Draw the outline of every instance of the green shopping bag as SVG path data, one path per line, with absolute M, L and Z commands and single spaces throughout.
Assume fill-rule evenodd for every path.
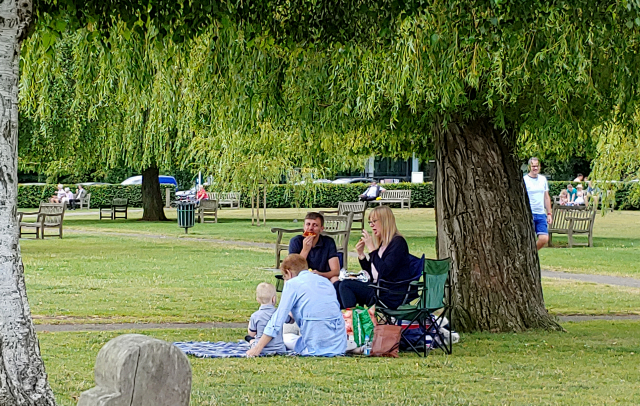
M 368 336 L 369 338 L 369 342 L 372 343 L 373 341 L 373 336 L 374 324 L 369 313 L 367 309 L 361 306 L 358 306 L 352 309 L 352 320 L 353 326 L 354 340 L 357 346 L 362 346 L 365 342 L 365 337 Z

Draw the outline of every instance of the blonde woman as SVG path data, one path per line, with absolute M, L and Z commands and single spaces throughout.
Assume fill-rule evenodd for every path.
M 410 267 L 410 256 L 407 242 L 400 234 L 397 229 L 393 213 L 389 207 L 382 205 L 372 210 L 369 215 L 369 223 L 372 233 L 363 230 L 361 238 L 355 246 L 361 267 L 369 274 L 371 282 L 376 283 L 380 280 L 380 286 L 385 288 L 385 282 L 392 283 L 395 290 L 407 288 L 403 286 L 398 286 L 398 282 L 407 281 L 412 277 Z M 334 283 L 341 308 L 351 308 L 358 304 L 370 306 L 375 303 L 375 290 L 366 283 L 355 280 L 348 279 Z M 388 308 L 397 308 L 405 297 L 399 295 L 387 294 L 381 289 L 379 296 Z M 365 255 L 365 247 L 369 254 Z

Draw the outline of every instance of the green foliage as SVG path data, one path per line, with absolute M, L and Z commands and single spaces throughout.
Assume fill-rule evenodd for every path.
M 223 3 L 211 10 L 209 24 L 197 12 L 204 3 L 194 1 L 187 16 L 171 5 L 163 12 L 140 9 L 136 3 L 108 28 L 89 23 L 86 29 L 64 33 L 52 48 L 43 46 L 43 41 L 56 27 L 44 20 L 23 48 L 21 107 L 37 124 L 45 140 L 61 140 L 51 112 L 68 109 L 70 140 L 85 135 L 92 146 L 100 145 L 98 161 L 112 165 L 123 159 L 125 165 L 143 168 L 155 161 L 161 168 L 176 165 L 214 175 L 221 189 L 247 187 L 255 191 L 259 182 L 273 183 L 293 168 L 310 168 L 328 174 L 349 166 L 362 166 L 363 158 L 379 151 L 394 157 L 430 151 L 434 126 L 488 116 L 510 138 L 557 154 L 583 144 L 591 130 L 613 116 L 626 119 L 635 106 L 640 88 L 640 72 L 636 67 L 640 48 L 637 5 L 624 1 L 560 3 L 482 2 L 451 0 L 443 2 L 369 3 L 321 1 L 261 2 L 235 6 Z M 350 23 L 340 27 L 321 10 L 350 10 L 338 18 Z M 189 35 L 171 36 L 183 20 L 195 24 Z M 79 14 L 105 16 L 108 9 L 89 5 Z M 64 72 L 66 88 L 56 84 L 58 72 Z M 147 21 L 131 19 L 132 15 L 149 16 Z M 68 89 L 66 99 L 59 94 L 62 88 Z M 168 16 L 176 19 L 162 26 Z
M 87 193 L 91 193 L 91 199 L 90 203 L 92 208 L 96 208 L 102 205 L 106 205 L 110 204 L 113 198 L 125 198 L 129 199 L 129 207 L 142 207 L 142 192 L 141 185 L 94 185 L 90 186 L 86 186 Z M 49 198 L 55 195 L 57 190 L 57 185 L 46 184 L 48 185 L 18 185 L 18 208 L 37 208 L 41 202 L 48 202 Z M 165 193 L 165 189 L 169 189 L 172 202 L 175 198 L 175 189 L 174 185 L 161 185 L 161 192 L 164 199 Z M 75 193 L 77 188 L 75 184 L 66 185 Z

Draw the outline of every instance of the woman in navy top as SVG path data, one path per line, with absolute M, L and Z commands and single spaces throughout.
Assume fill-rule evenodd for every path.
M 361 267 L 370 274 L 370 282 L 366 283 L 349 279 L 334 283 L 341 308 L 350 308 L 359 305 L 371 306 L 376 302 L 375 289 L 368 285 L 380 281 L 380 286 L 385 287 L 384 282 L 397 282 L 408 281 L 411 277 L 409 248 L 406 241 L 400 234 L 397 229 L 393 213 L 389 207 L 380 205 L 369 213 L 369 224 L 372 230 L 372 235 L 365 230 L 362 231 L 362 237 L 356 245 L 356 249 Z M 401 303 L 404 296 L 388 294 L 381 290 L 378 297 L 388 308 L 397 308 Z M 407 286 L 394 286 L 394 289 L 405 289 Z M 365 247 L 370 255 L 365 255 Z

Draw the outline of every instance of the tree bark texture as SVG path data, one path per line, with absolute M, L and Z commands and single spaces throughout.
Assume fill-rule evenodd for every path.
M 144 169 L 142 173 L 142 187 L 143 221 L 167 221 L 164 211 L 164 207 L 159 180 L 159 169 L 155 166 L 151 166 L 151 167 Z
M 540 270 L 530 209 L 521 173 L 513 154 L 513 149 L 506 142 L 503 134 L 496 130 L 489 119 L 478 119 L 471 122 L 451 123 L 436 130 L 436 211 L 438 236 L 437 249 L 439 258 L 451 257 L 452 261 L 452 287 L 453 321 L 455 328 L 465 332 L 478 331 L 520 331 L 533 328 L 561 329 L 545 309 L 542 291 Z
M 19 244 L 17 216 L 17 151 L 18 129 L 18 87 L 20 44 L 31 22 L 32 0 L 8 1 L 0 1 L 0 406 L 27 405 L 55 405 L 54 396 L 49 386 L 28 304 Z

